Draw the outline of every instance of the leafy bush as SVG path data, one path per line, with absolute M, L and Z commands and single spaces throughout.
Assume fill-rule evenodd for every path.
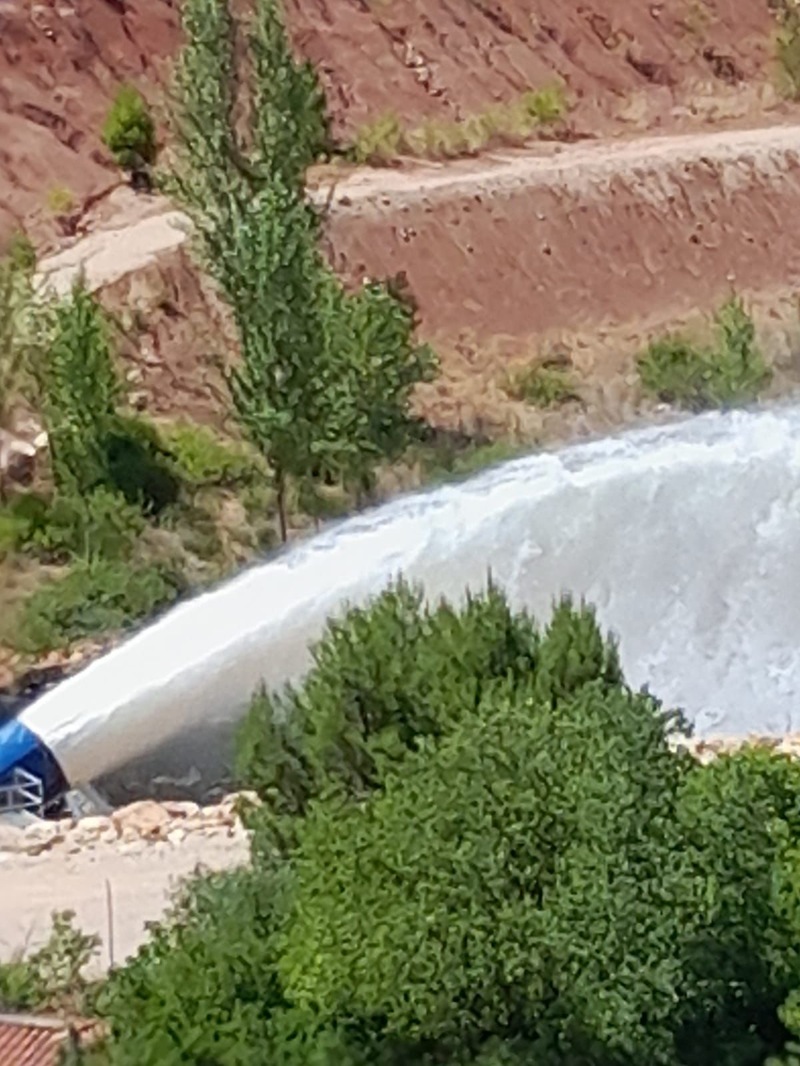
M 0 559 L 19 551 L 25 543 L 28 535 L 29 525 L 25 518 L 17 514 L 9 507 L 5 506 L 0 511 Z
M 25 603 L 13 639 L 18 651 L 37 653 L 68 645 L 74 641 L 125 628 L 167 606 L 183 591 L 182 582 L 175 573 L 166 567 L 137 565 L 99 558 L 75 563 L 66 576 L 42 586 Z
M 399 118 L 394 112 L 386 112 L 357 130 L 352 152 L 356 162 L 364 163 L 387 162 L 398 157 L 402 151 L 404 139 L 404 131 Z
M 520 100 L 521 107 L 539 123 L 545 125 L 554 123 L 563 118 L 568 106 L 563 86 L 559 84 L 544 87 L 538 90 L 530 90 L 524 93 Z
M 696 894 L 688 864 L 680 860 L 680 836 L 673 817 L 681 769 L 666 745 L 664 724 L 652 701 L 590 682 L 565 699 L 546 701 L 530 691 L 492 691 L 437 744 L 420 745 L 399 770 L 386 772 L 383 789 L 364 810 L 335 801 L 315 805 L 301 830 L 296 892 L 279 963 L 288 997 L 326 1019 L 348 1017 L 377 1027 L 387 1040 L 423 1046 L 431 1041 L 453 1057 L 475 1053 L 489 1038 L 524 1038 L 538 1045 L 538 1062 L 672 1062 L 675 1007 L 688 982 L 680 960 L 684 907 Z
M 639 372 L 644 388 L 664 402 L 674 403 L 693 411 L 744 404 L 755 400 L 771 379 L 771 371 L 765 362 L 756 340 L 754 323 L 740 299 L 732 298 L 723 306 L 714 318 L 718 335 L 717 346 L 709 349 L 699 347 L 682 337 L 674 335 L 653 342 L 639 361 Z
M 73 912 L 54 912 L 51 934 L 47 942 L 30 956 L 20 956 L 7 963 L 0 964 L 0 1010 L 81 1012 L 91 987 L 84 974 L 85 969 L 99 948 L 99 938 L 84 934 L 75 927 Z
M 778 62 L 782 86 L 790 97 L 797 98 L 800 94 L 800 7 L 795 0 L 770 0 L 769 6 L 775 11 L 779 22 L 779 27 L 776 37 L 776 57 Z
M 775 1009 L 800 985 L 799 868 L 792 853 L 800 834 L 800 763 L 761 749 L 746 749 L 732 756 L 723 756 L 704 767 L 695 767 L 684 781 L 677 810 L 688 852 L 708 891 L 683 936 L 686 958 L 697 977 L 691 1022 L 687 1022 L 680 1038 L 681 1064 L 699 1066 L 710 1061 L 761 1066 L 765 1052 L 779 1048 L 786 1036 Z
M 251 482 L 256 475 L 266 476 L 267 472 L 257 455 L 244 445 L 221 439 L 214 431 L 204 426 L 187 422 L 180 422 L 160 426 L 158 432 L 163 448 L 173 459 L 178 477 L 185 484 L 194 489 L 215 485 L 222 486 L 236 486 Z
M 269 1037 L 270 1012 L 283 1002 L 274 966 L 275 913 L 281 899 L 280 877 L 260 868 L 199 877 L 182 889 L 170 914 L 153 929 L 150 940 L 127 966 L 116 971 L 98 997 L 97 1009 L 112 1020 L 114 1043 L 102 1060 L 112 1066 L 140 1066 L 144 1063 L 223 1063 L 227 1066 L 262 1066 Z
M 86 286 L 80 281 L 69 297 L 56 305 L 50 342 L 42 353 L 35 366 L 39 388 L 42 412 L 48 434 L 54 479 L 59 490 L 79 494 L 87 492 L 108 480 L 105 440 L 114 423 L 117 405 L 121 397 L 121 386 L 113 363 L 109 321 Z
M 181 486 L 180 470 L 175 472 L 171 454 L 162 443 L 157 429 L 149 422 L 141 418 L 117 412 L 102 442 L 105 458 L 107 481 L 114 491 L 119 492 L 130 505 L 134 505 L 149 515 L 158 515 L 178 500 Z
M 323 794 L 333 785 L 356 797 L 368 794 L 380 778 L 380 768 L 387 759 L 399 760 L 423 736 L 438 735 L 479 701 L 485 686 L 508 677 L 522 679 L 534 668 L 539 640 L 530 619 L 514 617 L 501 593 L 491 588 L 485 596 L 470 598 L 462 613 L 444 603 L 435 608 L 424 608 L 421 593 L 400 582 L 367 608 L 350 610 L 342 619 L 329 622 L 325 637 L 312 651 L 314 666 L 300 688 L 290 688 L 284 693 L 260 693 L 241 732 L 239 768 L 242 779 L 258 790 L 267 803 L 259 816 L 263 828 L 273 830 L 279 847 L 291 838 L 298 816 L 305 812 L 312 797 Z
M 460 435 L 434 434 L 409 451 L 409 460 L 420 464 L 425 484 L 434 484 L 469 476 L 490 467 L 527 453 L 527 449 L 504 440 L 494 441 L 479 438 L 471 440 Z
M 117 493 L 101 488 L 83 497 L 60 495 L 51 502 L 33 494 L 17 496 L 5 510 L 4 516 L 15 531 L 14 547 L 18 550 L 27 550 L 39 555 L 47 561 L 68 561 L 73 558 L 118 560 L 129 558 L 138 537 L 144 529 L 144 520 L 139 509 L 130 505 Z
M 139 91 L 133 86 L 125 85 L 118 90 L 103 126 L 102 139 L 121 168 L 129 170 L 154 164 L 156 155 L 156 136 L 155 125 L 146 102 Z
M 266 803 L 254 820 L 260 849 L 292 850 L 297 881 L 284 931 L 279 969 L 288 999 L 325 1025 L 346 1024 L 378 1035 L 384 1056 L 393 1045 L 436 1052 L 442 1062 L 473 1056 L 492 1038 L 535 1041 L 540 1062 L 553 1061 L 557 1047 L 574 1061 L 668 1061 L 680 967 L 681 901 L 694 898 L 691 869 L 681 861 L 675 808 L 683 765 L 666 747 L 669 721 L 649 697 L 630 694 L 622 682 L 615 648 L 602 639 L 590 612 L 562 603 L 543 637 L 525 614 L 515 615 L 497 589 L 469 599 L 464 609 L 422 607 L 419 594 L 402 585 L 329 627 L 305 684 L 279 701 L 261 695 L 244 737 L 244 762 Z

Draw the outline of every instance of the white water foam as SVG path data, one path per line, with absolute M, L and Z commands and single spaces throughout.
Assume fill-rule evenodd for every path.
M 150 773 L 179 772 L 200 761 L 212 774 L 227 762 L 231 729 L 240 719 L 258 683 L 279 687 L 307 669 L 309 643 L 319 635 L 327 617 L 348 602 L 362 602 L 399 573 L 423 583 L 428 595 L 455 598 L 484 584 L 488 570 L 518 604 L 546 619 L 554 597 L 566 591 L 595 603 L 601 623 L 619 636 L 624 669 L 632 685 L 646 684 L 668 703 L 685 707 L 700 732 L 776 734 L 800 728 L 800 407 L 714 415 L 509 462 L 462 483 L 410 496 L 356 517 L 182 605 L 31 705 L 21 719 L 51 747 L 73 785 L 118 772 L 139 762 Z

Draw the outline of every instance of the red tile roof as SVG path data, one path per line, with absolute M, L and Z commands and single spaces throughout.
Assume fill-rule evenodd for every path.
M 81 1019 L 67 1020 L 53 1017 L 16 1014 L 0 1014 L 0 1066 L 56 1066 L 62 1052 L 70 1037 L 81 1047 L 85 1047 L 99 1037 L 101 1030 L 100 1023 Z

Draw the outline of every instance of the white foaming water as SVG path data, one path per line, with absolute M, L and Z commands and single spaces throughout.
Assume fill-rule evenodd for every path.
M 547 618 L 554 597 L 566 591 L 595 603 L 601 624 L 617 633 L 626 677 L 636 686 L 645 683 L 668 703 L 685 707 L 700 733 L 782 733 L 800 726 L 800 407 L 714 415 L 509 462 L 465 482 L 407 497 L 352 519 L 182 605 L 31 705 L 21 718 L 52 749 L 73 785 L 124 772 L 175 773 L 202 763 L 205 772 L 218 773 L 229 757 L 230 734 L 262 679 L 272 688 L 298 677 L 308 667 L 308 648 L 330 614 L 376 593 L 399 574 L 423 583 L 428 595 L 455 598 L 484 585 L 488 570 L 516 604 Z

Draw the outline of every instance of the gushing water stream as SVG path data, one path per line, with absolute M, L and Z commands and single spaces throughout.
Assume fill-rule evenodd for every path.
M 701 733 L 780 733 L 800 728 L 800 407 L 714 415 L 509 462 L 464 482 L 407 497 L 352 519 L 182 605 L 31 705 L 21 718 L 51 749 L 73 785 L 101 778 L 114 782 L 199 767 L 205 776 L 218 774 L 229 758 L 231 732 L 260 681 L 277 687 L 301 674 L 308 664 L 308 647 L 332 612 L 377 592 L 397 573 L 423 583 L 429 595 L 455 598 L 484 584 L 489 569 L 513 600 L 546 618 L 554 597 L 565 590 L 595 603 L 601 624 L 618 634 L 625 673 L 634 685 L 646 684 L 667 702 L 685 708 Z

